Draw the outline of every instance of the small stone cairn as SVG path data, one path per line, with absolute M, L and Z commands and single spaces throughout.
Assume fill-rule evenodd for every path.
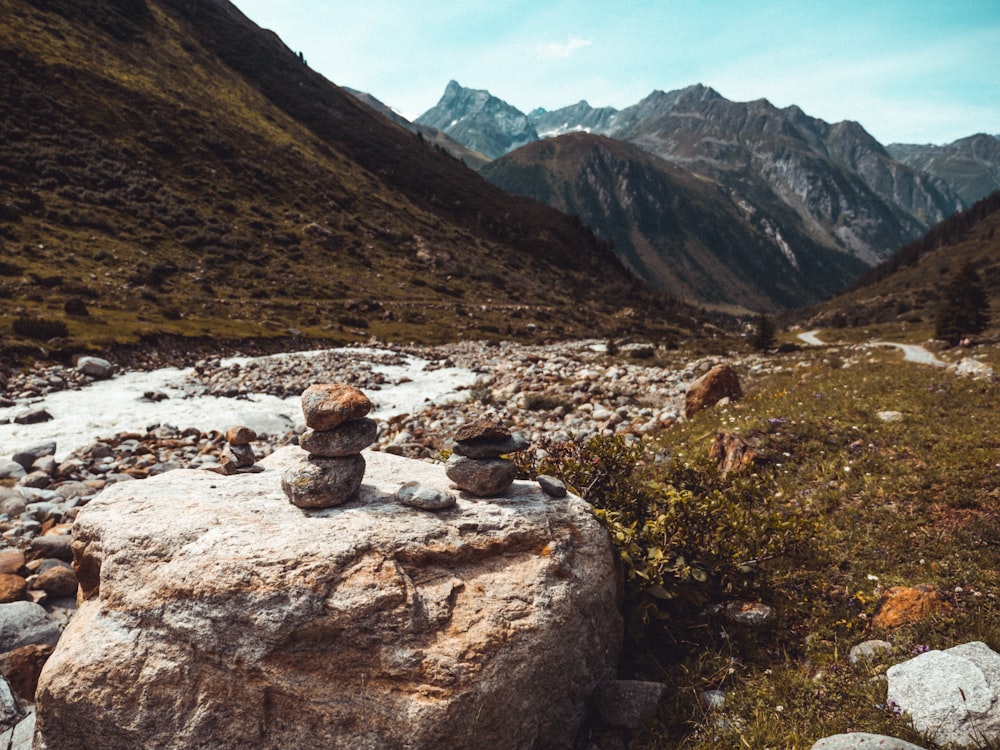
M 255 431 L 248 427 L 242 426 L 233 426 L 226 429 L 226 444 L 220 453 L 218 472 L 227 475 L 246 473 L 257 473 L 263 471 L 262 467 L 256 465 L 256 459 L 251 442 L 257 439 Z
M 361 485 L 366 467 L 361 451 L 375 441 L 378 431 L 377 423 L 366 416 L 374 405 L 361 390 L 346 384 L 317 384 L 308 387 L 302 394 L 302 406 L 307 430 L 299 438 L 299 446 L 309 454 L 301 464 L 287 469 L 282 478 L 282 487 L 292 504 L 304 508 L 325 508 L 343 504 L 356 494 Z
M 459 489 L 480 497 L 502 496 L 508 491 L 517 473 L 515 463 L 500 456 L 526 450 L 531 444 L 520 435 L 514 434 L 495 416 L 485 416 L 459 427 L 456 432 L 453 453 L 445 465 L 446 474 Z

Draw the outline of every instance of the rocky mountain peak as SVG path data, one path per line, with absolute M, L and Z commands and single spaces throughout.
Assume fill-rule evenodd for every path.
M 466 146 L 491 158 L 496 158 L 513 149 L 538 139 L 538 134 L 526 115 L 504 101 L 483 90 L 468 89 L 451 80 L 437 105 L 416 119 L 415 123 L 440 130 Z

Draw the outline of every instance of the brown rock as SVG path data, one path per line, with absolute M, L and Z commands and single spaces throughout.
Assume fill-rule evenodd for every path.
M 336 458 L 313 456 L 301 451 L 301 456 L 296 464 L 285 471 L 282 477 L 282 488 L 291 503 L 302 508 L 325 508 L 343 504 L 349 500 L 356 494 L 362 483 L 366 465 L 364 457 L 360 454 Z
M 0 552 L 0 574 L 13 574 L 18 572 L 25 563 L 25 557 L 22 551 L 15 549 L 6 549 Z
M 76 595 L 77 589 L 77 579 L 72 569 L 68 566 L 57 565 L 39 574 L 32 584 L 32 589 L 44 591 L 52 597 L 71 597 Z
M 721 475 L 725 477 L 730 473 L 747 468 L 762 461 L 762 456 L 743 439 L 734 433 L 727 431 L 720 431 L 717 435 L 709 455 L 719 466 Z
M 346 384 L 317 384 L 306 388 L 301 397 L 304 417 L 307 426 L 315 430 L 330 430 L 347 421 L 364 417 L 371 411 L 373 404 L 361 390 Z
M 718 365 L 693 383 L 688 389 L 685 402 L 685 417 L 690 418 L 699 411 L 714 405 L 724 398 L 737 400 L 743 396 L 738 376 L 735 370 L 730 365 Z
M 937 587 L 929 584 L 921 584 L 914 587 L 891 587 L 884 592 L 872 622 L 876 628 L 891 629 L 916 622 L 936 614 L 944 614 L 950 612 L 952 607 Z
M 16 601 L 24 600 L 26 596 L 27 588 L 25 579 L 18 575 L 11 573 L 0 574 L 0 603 L 8 603 Z
M 248 427 L 242 426 L 230 426 L 226 432 L 226 440 L 230 445 L 239 446 L 244 446 L 248 445 L 257 438 L 255 431 Z
M 511 432 L 500 419 L 493 415 L 489 415 L 480 418 L 471 423 L 467 423 L 458 428 L 454 437 L 456 441 L 487 440 L 505 440 L 511 437 Z
M 15 649 L 0 656 L 0 671 L 10 684 L 13 690 L 18 697 L 27 702 L 33 702 L 40 672 L 55 648 L 51 645 L 26 645 Z

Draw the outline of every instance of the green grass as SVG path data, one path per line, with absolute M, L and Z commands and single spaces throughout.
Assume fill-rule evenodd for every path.
M 746 382 L 743 401 L 703 412 L 670 428 L 645 454 L 668 448 L 674 454 L 670 465 L 645 469 L 640 481 L 608 490 L 608 497 L 677 502 L 675 492 L 647 488 L 678 487 L 688 479 L 701 488 L 702 498 L 686 501 L 698 512 L 698 502 L 708 503 L 729 545 L 719 558 L 719 544 L 708 529 L 701 553 L 710 576 L 700 592 L 706 603 L 738 599 L 762 601 L 776 608 L 777 622 L 761 628 L 735 625 L 705 614 L 704 608 L 660 607 L 660 618 L 650 616 L 639 640 L 628 643 L 623 668 L 628 676 L 665 681 L 672 689 L 656 720 L 631 744 L 632 750 L 732 748 L 808 748 L 821 737 L 855 730 L 891 735 L 937 750 L 885 707 L 884 669 L 926 648 L 942 649 L 975 639 L 1000 649 L 1000 613 L 996 601 L 1000 555 L 1000 424 L 996 384 L 959 379 L 941 369 L 902 362 L 897 352 L 886 350 L 831 356 L 817 349 L 772 357 L 783 371 Z M 883 591 L 892 585 L 912 586 L 924 583 L 937 585 L 954 608 L 948 613 L 885 633 L 871 623 Z M 745 479 L 720 481 L 705 466 L 705 457 L 719 428 L 746 437 L 768 460 Z M 774 541 L 777 517 L 795 535 L 795 543 L 775 546 L 782 553 L 758 564 L 744 577 L 733 574 L 724 554 L 737 554 L 740 540 Z M 852 646 L 874 637 L 891 641 L 896 651 L 885 663 L 854 669 L 845 659 Z M 727 693 L 726 707 L 711 713 L 699 704 L 700 692 L 720 688 Z M 676 516 L 683 534 L 703 533 L 711 524 L 699 515 Z M 996 361 L 996 350 L 967 351 L 983 361 Z M 901 411 L 901 422 L 881 421 L 879 411 Z M 637 570 L 639 557 L 657 545 L 631 547 Z M 688 565 L 697 565 L 696 554 L 689 552 Z

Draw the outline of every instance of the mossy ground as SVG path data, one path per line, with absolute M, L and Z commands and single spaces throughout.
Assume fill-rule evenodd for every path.
M 904 362 L 898 350 L 861 350 L 844 347 L 771 355 L 781 372 L 751 379 L 741 402 L 707 410 L 670 428 L 650 450 L 671 450 L 673 465 L 702 463 L 718 430 L 730 430 L 749 440 L 767 458 L 747 484 L 765 493 L 755 513 L 776 513 L 798 529 L 803 542 L 754 567 L 752 574 L 709 592 L 709 599 L 744 598 L 770 604 L 777 612 L 776 622 L 763 628 L 736 625 L 694 613 L 649 624 L 642 639 L 629 647 L 625 667 L 631 674 L 665 681 L 672 689 L 656 720 L 630 744 L 635 750 L 729 748 L 808 748 L 821 737 L 855 730 L 895 736 L 932 749 L 938 746 L 916 734 L 901 717 L 885 707 L 885 669 L 918 653 L 980 639 L 1000 650 L 1000 543 L 1000 418 L 997 383 L 958 378 L 944 369 Z M 882 592 L 890 586 L 937 585 L 952 606 L 950 612 L 887 632 L 871 624 Z M 890 640 L 896 652 L 882 664 L 853 668 L 845 658 L 853 645 L 874 638 Z M 825 340 L 883 337 L 900 341 L 898 330 L 829 330 L 820 335 Z M 993 344 L 941 355 L 953 360 L 970 355 L 997 366 L 1000 350 Z M 701 705 L 698 695 L 712 688 L 726 691 L 725 708 L 710 711 Z M 879 412 L 900 411 L 901 421 L 882 421 Z

